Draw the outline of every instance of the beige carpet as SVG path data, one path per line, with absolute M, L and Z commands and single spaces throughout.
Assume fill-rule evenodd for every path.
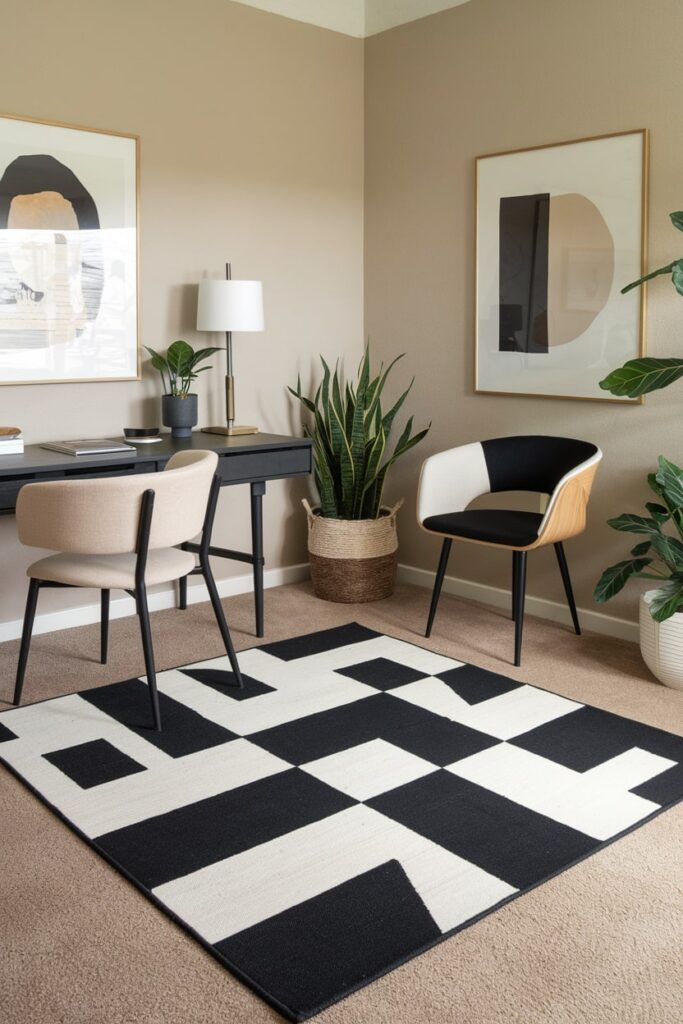
M 321 1014 L 317 1024 L 405 1024 L 419 1022 L 458 1024 L 680 1024 L 683 1014 L 683 807 L 679 806 Z M 7 1024 L 139 1024 L 222 1024 L 281 1020 L 276 1013 L 251 993 L 64 826 L 14 778 L 0 768 L 0 1019 Z M 512 628 L 503 614 L 444 595 L 430 642 L 420 636 L 428 604 L 427 591 L 402 585 L 390 600 L 366 606 L 333 605 L 317 601 L 306 583 L 266 592 L 267 641 L 355 620 L 382 631 L 683 735 L 683 694 L 659 686 L 642 666 L 636 646 L 591 635 L 578 639 L 566 629 L 528 617 L 522 669 L 512 668 Z M 142 657 L 134 619 L 113 621 L 109 666 L 97 664 L 98 627 L 91 626 L 35 637 L 24 695 L 32 701 L 141 674 Z M 166 611 L 152 616 L 158 667 L 166 668 L 221 654 L 220 640 L 207 603 L 184 612 Z M 225 602 L 238 649 L 254 645 L 251 598 L 245 595 Z M 0 699 L 10 695 L 19 643 L 0 644 Z

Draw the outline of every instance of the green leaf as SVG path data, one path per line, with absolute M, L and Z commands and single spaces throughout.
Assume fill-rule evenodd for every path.
M 655 277 L 671 273 L 673 270 L 674 262 L 671 263 L 652 271 L 635 281 L 630 283 L 621 289 L 621 293 L 624 294 L 633 289 L 640 286 L 644 283 L 655 278 Z
M 667 508 L 660 504 L 652 502 L 647 502 L 645 507 L 649 511 L 652 518 L 661 524 L 667 521 L 670 517 L 670 513 Z
M 668 386 L 683 376 L 683 359 L 647 357 L 628 361 L 621 367 L 614 370 L 605 378 L 599 382 L 600 388 L 620 397 L 638 398 L 642 395 Z
M 387 437 L 389 436 L 395 417 L 403 404 L 412 387 L 414 382 L 414 377 L 413 379 L 408 387 L 399 397 L 394 405 L 383 418 L 382 425 Z
M 679 294 L 683 295 L 683 260 L 678 260 L 673 264 L 672 279 L 674 286 Z
M 660 622 L 664 621 L 680 610 L 683 605 L 683 579 L 674 577 L 655 590 L 649 604 L 649 611 L 654 620 Z
M 171 374 L 175 377 L 184 378 L 191 369 L 194 353 L 190 345 L 182 340 L 177 340 L 168 348 L 166 356 L 167 363 Z
M 639 557 L 647 554 L 651 547 L 651 541 L 647 540 L 635 545 L 631 550 L 631 554 L 636 557 Z
M 313 412 L 315 411 L 315 404 L 308 398 L 304 396 L 300 393 L 300 381 L 299 381 L 298 385 L 299 389 L 298 392 L 288 386 L 288 389 L 291 394 L 301 402 L 308 411 Z
M 223 350 L 218 347 L 207 347 L 209 348 L 200 349 L 193 352 L 193 355 L 191 360 L 190 369 L 194 370 L 200 362 L 202 362 L 215 353 Z
M 634 533 L 639 534 L 658 534 L 660 531 L 659 524 L 654 518 L 650 519 L 639 515 L 627 513 L 624 513 L 619 516 L 614 518 L 608 519 L 607 523 L 612 528 L 620 532 Z
M 659 466 L 655 479 L 662 489 L 662 495 L 670 509 L 681 508 L 683 504 L 683 470 L 663 456 L 659 456 Z
M 679 571 L 683 573 L 683 543 L 678 539 L 665 534 L 658 534 L 653 536 L 651 540 L 652 546 L 657 555 L 665 562 L 673 572 Z
M 630 578 L 641 572 L 647 565 L 651 564 L 651 559 L 637 558 L 622 561 L 610 567 L 603 572 L 594 590 L 594 599 L 599 603 L 604 603 L 621 591 Z
M 669 214 L 672 223 L 679 231 L 683 231 L 683 211 L 677 211 Z

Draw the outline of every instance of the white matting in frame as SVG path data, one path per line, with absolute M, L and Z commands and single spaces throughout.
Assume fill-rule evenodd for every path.
M 647 204 L 648 131 L 641 130 L 480 157 L 476 160 L 476 392 L 619 401 L 599 388 L 599 382 L 612 369 L 644 353 L 645 291 L 641 288 L 622 296 L 621 288 L 644 274 Z
M 47 383 L 138 379 L 140 373 L 138 325 L 138 137 L 0 115 L 0 384 Z

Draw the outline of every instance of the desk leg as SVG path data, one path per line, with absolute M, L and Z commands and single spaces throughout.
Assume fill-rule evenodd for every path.
M 263 547 L 263 530 L 262 499 L 266 489 L 265 481 L 256 481 L 250 483 L 251 499 L 251 516 L 253 565 L 256 633 L 258 637 L 264 637 L 264 605 L 263 568 L 264 564 Z

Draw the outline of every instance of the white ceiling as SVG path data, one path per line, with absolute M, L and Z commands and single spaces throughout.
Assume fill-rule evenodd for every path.
M 468 0 L 234 0 L 236 2 L 356 37 L 364 37 L 468 2 Z

